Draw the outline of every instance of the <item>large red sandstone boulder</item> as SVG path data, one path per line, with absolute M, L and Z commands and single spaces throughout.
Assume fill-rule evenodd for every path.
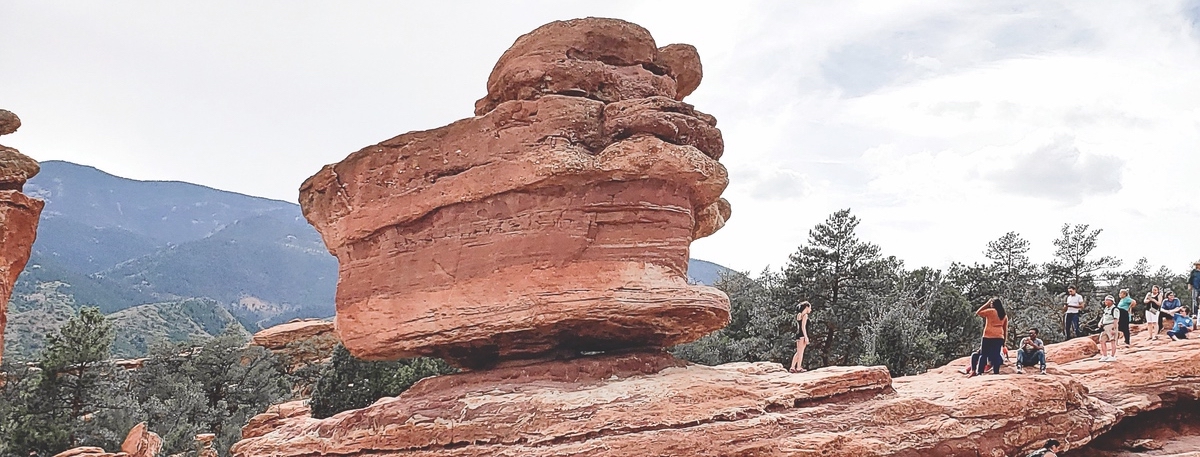
M 0 352 L 4 343 L 3 336 L 6 319 L 7 304 L 18 276 L 26 266 L 36 234 L 37 225 L 44 204 L 42 200 L 31 198 L 15 190 L 0 190 Z
M 730 205 L 720 197 L 728 182 L 726 169 L 717 161 L 725 148 L 714 118 L 680 101 L 679 88 L 694 89 L 702 74 L 694 48 L 671 45 L 659 51 L 648 32 L 633 24 L 607 18 L 550 23 L 520 38 L 499 60 L 475 116 L 434 130 L 408 133 L 363 149 L 309 178 L 301 187 L 299 203 L 340 263 L 336 325 L 342 343 L 356 356 L 372 360 L 434 355 L 465 366 L 484 366 L 508 359 L 531 358 L 634 347 L 664 347 L 691 341 L 728 323 L 728 298 L 715 289 L 686 283 L 689 243 L 721 228 L 730 215 Z
M 773 364 L 732 364 L 715 367 L 692 366 L 660 353 L 639 353 L 530 364 L 425 379 L 398 397 L 383 399 L 370 406 L 317 421 L 295 407 L 272 417 L 271 427 L 256 426 L 231 450 L 236 456 L 365 455 L 420 456 L 743 456 L 999 456 L 1022 455 L 1052 437 L 1078 448 L 1130 417 L 1200 398 L 1200 340 L 1183 342 L 1136 342 L 1131 350 L 1121 352 L 1116 363 L 1099 362 L 1095 357 L 1051 364 L 1051 375 L 1007 374 L 966 378 L 948 369 L 921 375 L 890 379 L 883 367 L 831 367 L 794 375 Z
M 20 193 L 26 181 L 38 173 L 40 168 L 36 161 L 12 148 L 0 145 L 0 357 L 3 352 L 7 305 L 17 278 L 27 263 L 36 234 L 37 225 L 45 202 Z M 20 119 L 12 112 L 0 109 L 0 136 L 17 131 L 21 124 Z

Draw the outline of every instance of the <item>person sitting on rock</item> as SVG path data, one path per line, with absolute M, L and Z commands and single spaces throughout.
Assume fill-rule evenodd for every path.
M 1021 341 L 1020 348 L 1017 354 L 1016 367 L 1016 371 L 1019 375 L 1024 373 L 1023 367 L 1038 364 L 1040 368 L 1040 374 L 1046 374 L 1046 360 L 1043 341 L 1038 336 L 1038 329 L 1034 328 L 1029 331 L 1029 335 Z
M 1035 451 L 1027 457 L 1058 457 L 1057 453 L 1061 451 L 1061 443 L 1054 439 L 1049 439 L 1042 448 Z
M 1176 315 L 1174 320 L 1175 324 L 1174 329 L 1167 332 L 1168 335 L 1172 340 L 1187 339 L 1187 334 L 1191 331 L 1196 329 L 1196 322 L 1189 315 L 1188 307 L 1182 307 Z
M 1168 327 L 1163 327 L 1163 321 L 1168 318 L 1172 319 L 1182 306 L 1181 302 L 1173 291 L 1167 290 L 1166 299 L 1164 300 L 1160 309 L 1158 326 L 1160 332 L 1171 329 L 1174 326 Z
M 970 365 L 959 372 L 973 377 L 976 373 L 975 368 L 979 362 L 981 356 L 980 353 L 980 349 L 976 349 L 970 356 Z M 1006 363 L 1011 359 L 1007 347 L 1002 347 L 1001 351 L 1004 362 Z M 990 369 L 991 365 L 985 362 L 984 372 Z

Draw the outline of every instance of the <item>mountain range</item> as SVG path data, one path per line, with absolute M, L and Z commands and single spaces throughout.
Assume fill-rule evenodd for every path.
M 30 261 L 16 283 L 9 308 L 9 324 L 6 330 L 5 359 L 32 357 L 44 344 L 44 336 L 70 317 L 79 306 L 95 306 L 111 317 L 118 332 L 114 352 L 125 357 L 141 356 L 154 341 L 179 341 L 210 337 L 233 325 L 235 331 L 251 332 L 295 318 L 332 316 L 338 268 L 316 231 L 303 219 L 299 205 L 174 181 L 140 181 L 114 176 L 92 167 L 61 161 L 43 161 L 41 173 L 25 184 L 25 192 L 46 201 Z M 694 259 L 689 263 L 691 281 L 710 285 L 729 269 L 716 264 Z

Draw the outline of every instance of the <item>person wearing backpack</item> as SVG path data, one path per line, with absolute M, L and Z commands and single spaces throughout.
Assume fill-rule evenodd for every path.
M 1048 439 L 1043 448 L 1037 450 L 1028 455 L 1028 457 L 1058 457 L 1057 453 L 1061 451 L 1061 443 L 1054 439 Z
M 1107 295 L 1104 300 L 1105 307 L 1102 312 L 1099 324 L 1101 332 L 1099 337 L 1100 351 L 1100 362 L 1111 362 L 1116 360 L 1116 353 L 1118 342 L 1118 335 L 1117 324 L 1121 315 L 1120 310 L 1116 305 L 1112 295 Z M 1107 349 L 1111 343 L 1111 350 Z

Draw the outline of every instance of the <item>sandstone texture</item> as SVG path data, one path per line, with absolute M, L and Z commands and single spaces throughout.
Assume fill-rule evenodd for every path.
M 119 452 L 110 453 L 99 447 L 86 446 L 74 448 L 55 455 L 54 457 L 156 457 L 162 449 L 163 441 L 158 435 L 148 430 L 146 423 L 142 422 L 134 426 L 127 435 Z
M 0 109 L 0 135 L 5 135 L 13 133 L 21 126 L 21 122 L 18 116 L 11 111 Z
M 70 449 L 54 455 L 54 457 L 122 457 L 126 455 L 122 453 L 107 453 L 103 448 L 88 446 L 84 446 Z
M 1082 339 L 1049 347 L 1052 354 L 1063 354 L 1061 360 L 1050 359 L 1049 375 L 1014 374 L 1008 365 L 1001 374 L 964 378 L 953 364 L 921 375 L 891 379 L 883 367 L 830 367 L 799 374 L 788 373 L 777 364 L 746 363 L 709 367 L 685 364 L 663 353 L 616 354 L 509 367 L 425 379 L 397 398 L 384 398 L 369 407 L 317 421 L 296 405 L 254 419 L 232 452 L 239 456 L 363 455 L 382 456 L 730 456 L 1008 456 L 1030 451 L 1052 436 L 1078 449 L 1126 419 L 1200 399 L 1200 341 L 1135 343 L 1132 350 L 1120 352 L 1116 363 L 1099 362 L 1095 356 L 1068 357 L 1090 341 Z
M 251 343 L 272 350 L 285 350 L 290 346 L 316 338 L 332 334 L 334 330 L 333 322 L 318 320 L 295 320 L 287 323 L 278 325 L 259 331 L 252 336 Z
M 141 422 L 132 428 L 121 446 L 121 451 L 131 457 L 156 457 L 162 449 L 163 445 L 162 439 L 156 434 L 148 430 L 145 422 Z
M 37 162 L 13 149 L 0 145 L 0 352 L 4 346 L 3 335 L 6 322 L 7 304 L 12 292 L 17 277 L 24 268 L 29 258 L 36 233 L 37 225 L 45 202 L 26 196 L 20 192 L 25 182 L 40 170 Z M 5 110 L 0 110 L 0 135 L 14 132 L 20 125 L 20 121 L 15 114 Z
M 569 357 L 581 352 L 668 346 L 691 341 L 729 322 L 728 298 L 715 289 L 687 284 L 686 273 L 690 242 L 719 230 L 732 214 L 729 203 L 720 197 L 728 183 L 726 170 L 718 161 L 725 149 L 715 118 L 680 100 L 700 83 L 702 69 L 695 48 L 681 44 L 659 48 L 645 29 L 625 21 L 591 18 L 550 23 L 520 38 L 498 61 L 488 81 L 488 95 L 477 104 L 476 116 L 433 130 L 408 133 L 355 152 L 339 163 L 326 166 L 302 185 L 299 199 L 305 215 L 340 262 L 336 326 L 341 341 L 355 356 L 371 360 L 433 355 L 467 367 L 486 367 L 506 360 Z
M 213 443 L 215 439 L 215 434 L 209 433 L 195 435 L 195 438 L 197 442 L 197 457 L 218 457 L 221 455 L 213 448 Z

